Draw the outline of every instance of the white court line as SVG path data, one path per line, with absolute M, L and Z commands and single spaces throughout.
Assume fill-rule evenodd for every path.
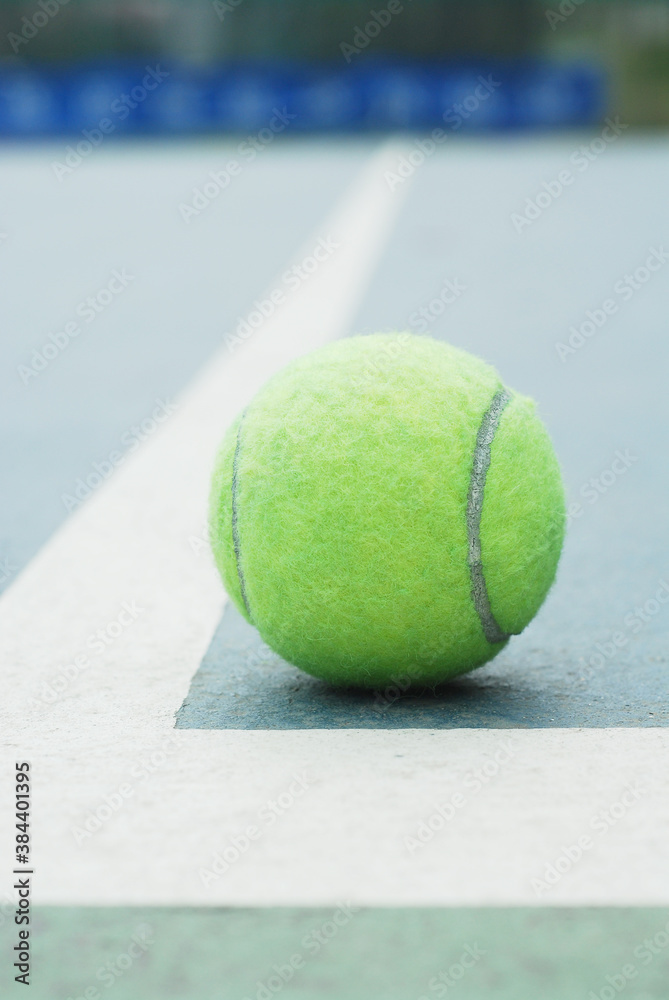
M 35 749 L 42 738 L 53 744 L 46 717 L 36 731 L 26 711 L 28 700 L 65 665 L 87 651 L 86 637 L 116 619 L 124 603 L 135 602 L 142 611 L 133 623 L 68 687 L 64 697 L 47 713 L 56 733 L 115 739 L 169 726 L 218 621 L 225 598 L 210 558 L 194 555 L 189 539 L 202 533 L 214 455 L 225 429 L 268 377 L 292 359 L 346 333 L 403 200 L 389 190 L 383 176 L 403 150 L 391 141 L 373 156 L 335 210 L 323 222 L 294 259 L 300 263 L 322 237 L 340 245 L 236 354 L 223 349 L 182 397 L 175 415 L 56 533 L 0 601 L 0 652 L 11 696 L 0 707 L 0 733 L 29 736 Z
M 194 553 L 188 539 L 201 534 L 213 454 L 223 429 L 269 375 L 292 358 L 345 332 L 389 233 L 401 201 L 387 190 L 382 173 L 395 165 L 402 149 L 392 144 L 377 152 L 339 207 L 295 258 L 298 262 L 321 237 L 333 236 L 342 246 L 237 355 L 217 358 L 182 399 L 177 413 L 55 536 L 0 600 L 0 660 L 4 682 L 0 710 L 4 762 L 0 782 L 2 857 L 11 858 L 11 765 L 16 757 L 32 760 L 35 775 L 34 820 L 35 902 L 89 904 L 331 905 L 344 896 L 368 905 L 487 903 L 667 903 L 667 813 L 666 778 L 657 762 L 665 759 L 669 737 L 664 730 L 218 732 L 173 730 L 174 718 L 220 618 L 224 597 L 210 558 Z M 538 898 L 530 880 L 588 829 L 596 810 L 618 802 L 628 783 L 648 789 L 543 898 Z M 223 876 L 207 887 L 198 874 L 226 847 L 306 770 L 308 787 Z M 456 816 L 426 847 L 410 854 L 403 841 L 458 791 L 466 797 Z M 116 620 L 124 603 L 138 608 L 131 623 L 93 659 L 87 638 Z M 504 740 L 512 740 L 514 755 L 476 795 L 468 783 L 468 772 L 494 760 Z M 51 705 L 39 701 L 45 687 L 81 654 L 89 654 L 91 666 L 73 671 L 63 694 Z M 98 831 L 78 845 L 73 832 L 94 812 L 110 815 Z M 151 756 L 171 739 L 168 756 Z
M 665 730 L 528 730 L 220 732 L 178 730 L 174 744 L 155 734 L 90 748 L 66 738 L 60 751 L 29 751 L 39 784 L 35 800 L 35 901 L 42 903 L 78 905 L 334 906 L 347 898 L 362 906 L 619 905 L 668 905 L 669 869 L 666 832 L 669 822 L 666 765 L 669 741 Z M 442 827 L 418 849 L 411 840 L 425 839 L 423 824 Z M 579 840 L 587 835 L 589 844 L 574 862 Z M 217 876 L 216 853 L 230 866 Z M 557 865 L 558 881 L 546 876 L 548 864 Z

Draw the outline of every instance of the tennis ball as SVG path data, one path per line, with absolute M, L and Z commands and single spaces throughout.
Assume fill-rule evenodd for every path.
M 391 683 L 429 687 L 484 664 L 534 617 L 554 580 L 565 528 L 564 496 L 559 468 L 550 440 L 531 400 L 504 387 L 494 369 L 472 355 L 426 337 L 398 334 L 347 338 L 303 357 L 271 379 L 227 431 L 214 469 L 209 522 L 214 555 L 229 595 L 266 643 L 283 658 L 331 684 L 380 688 Z

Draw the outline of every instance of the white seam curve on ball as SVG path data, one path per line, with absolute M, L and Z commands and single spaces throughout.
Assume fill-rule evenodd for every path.
M 488 409 L 484 415 L 479 428 L 473 459 L 467 505 L 468 559 L 471 581 L 471 597 L 486 639 L 489 643 L 494 644 L 506 641 L 510 636 L 501 629 L 493 613 L 483 568 L 480 531 L 486 479 L 491 458 L 491 446 L 498 428 L 502 413 L 512 398 L 506 388 L 496 392 Z
M 241 545 L 238 520 L 238 474 L 239 456 L 241 445 L 241 434 L 245 415 L 245 411 L 240 419 L 236 440 L 233 462 L 233 468 L 231 490 L 231 503 L 232 507 L 231 520 L 231 526 L 236 569 L 240 587 L 241 596 L 248 615 L 252 618 L 249 605 L 245 579 L 241 563 Z

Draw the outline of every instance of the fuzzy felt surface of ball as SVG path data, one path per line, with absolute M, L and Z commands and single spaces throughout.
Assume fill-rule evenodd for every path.
M 391 683 L 432 687 L 487 662 L 533 619 L 554 580 L 565 530 L 565 502 L 559 466 L 550 439 L 530 400 L 506 388 L 493 368 L 470 354 L 427 337 L 404 334 L 383 334 L 343 339 L 303 357 L 270 379 L 228 430 L 216 459 L 210 499 L 210 532 L 215 559 L 230 597 L 273 651 L 305 671 L 336 685 L 379 689 Z

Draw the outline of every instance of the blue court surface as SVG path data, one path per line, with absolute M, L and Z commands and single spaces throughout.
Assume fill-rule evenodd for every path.
M 33 997 L 66 1000 L 107 985 L 96 974 L 150 927 L 150 942 L 112 982 L 116 997 L 255 998 L 295 953 L 307 962 L 279 985 L 283 998 L 432 997 L 458 962 L 467 945 L 487 951 L 456 987 L 463 999 L 606 996 L 623 975 L 629 998 L 659 1000 L 666 996 L 669 905 L 667 681 L 669 614 L 666 289 L 669 266 L 666 139 L 623 133 L 579 170 L 573 157 L 596 136 L 577 131 L 556 138 L 525 135 L 452 139 L 403 175 L 416 138 L 279 138 L 192 215 L 194 192 L 229 161 L 234 145 L 211 138 L 176 144 L 129 140 L 102 148 L 63 180 L 53 172 L 64 142 L 5 148 L 0 173 L 7 199 L 0 220 L 5 338 L 0 413 L 5 487 L 0 498 L 1 801 L 10 802 L 14 760 L 32 761 L 37 955 Z M 431 695 L 391 689 L 369 695 L 333 691 L 275 658 L 227 600 L 205 537 L 211 465 L 222 433 L 267 378 L 295 357 L 338 337 L 399 329 L 448 341 L 494 363 L 506 385 L 535 398 L 562 464 L 569 502 L 569 532 L 556 583 L 537 619 L 490 664 Z M 310 935 L 344 906 L 361 914 L 309 962 Z M 0 881 L 0 941 L 11 950 L 12 876 L 6 863 Z M 324 244 L 333 248 L 326 261 L 290 288 L 286 278 Z M 249 318 L 278 289 L 283 303 L 248 335 Z M 548 200 L 537 197 L 571 162 L 574 181 Z M 86 958 L 65 968 L 58 956 L 84 941 Z M 0 840 L 9 856 L 12 816 L 0 808 Z

